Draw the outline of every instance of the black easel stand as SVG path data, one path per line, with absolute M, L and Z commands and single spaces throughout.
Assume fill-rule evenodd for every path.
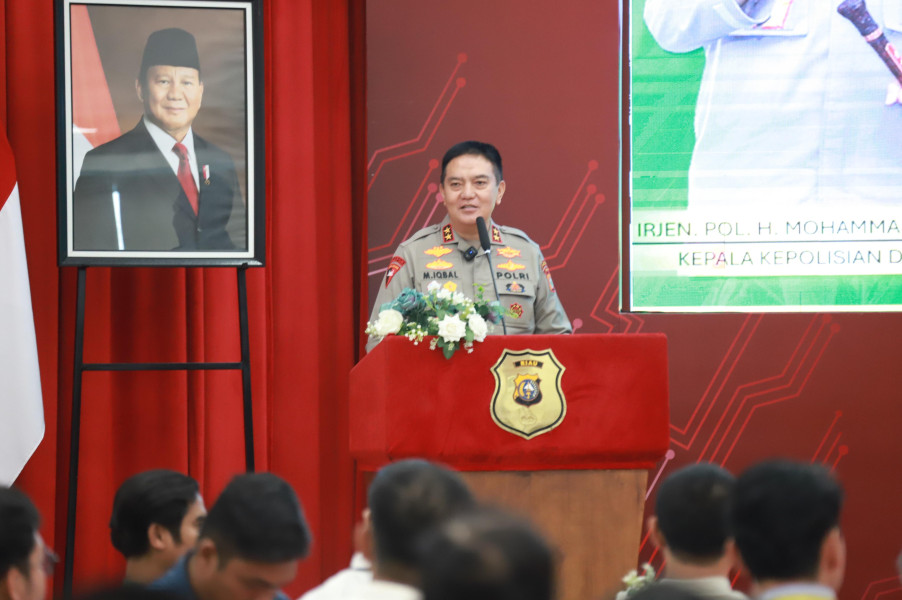
M 73 559 L 76 513 L 82 383 L 82 376 L 85 371 L 104 371 L 241 370 L 242 374 L 244 431 L 246 472 L 254 472 L 253 416 L 252 411 L 246 282 L 247 265 L 241 265 L 237 270 L 241 362 L 218 363 L 195 362 L 181 363 L 83 363 L 86 267 L 78 266 L 77 283 L 77 296 L 72 409 L 70 435 L 70 450 L 66 541 L 64 567 L 63 598 L 68 600 L 72 599 Z

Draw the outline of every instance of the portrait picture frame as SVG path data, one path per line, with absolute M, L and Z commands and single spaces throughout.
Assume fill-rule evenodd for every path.
M 262 0 L 55 0 L 58 232 L 58 261 L 61 266 L 262 266 L 265 262 L 265 144 Z

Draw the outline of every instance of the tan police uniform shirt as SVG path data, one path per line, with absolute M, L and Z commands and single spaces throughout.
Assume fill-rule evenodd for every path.
M 475 248 L 478 253 L 472 260 L 466 260 L 465 253 L 474 245 L 457 237 L 447 215 L 442 222 L 422 229 L 400 245 L 393 256 L 379 289 L 370 320 L 375 321 L 383 304 L 393 301 L 404 288 L 412 288 L 425 293 L 428 285 L 434 280 L 443 285 L 452 281 L 458 291 L 471 298 L 475 298 L 477 285 L 482 285 L 484 298 L 490 301 L 496 299 L 491 279 L 494 274 L 502 307 L 506 310 L 505 319 L 508 334 L 545 334 L 572 333 L 572 327 L 557 295 L 549 269 L 538 245 L 523 232 L 514 228 L 491 224 L 492 267 L 491 271 L 487 259 L 477 243 Z M 369 337 L 367 352 L 378 343 L 379 337 Z M 503 334 L 500 323 L 494 326 L 493 335 Z

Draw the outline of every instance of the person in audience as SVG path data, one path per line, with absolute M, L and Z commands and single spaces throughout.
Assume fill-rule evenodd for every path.
M 311 536 L 298 499 L 290 485 L 279 477 L 268 472 L 235 476 L 211 508 L 204 522 L 195 548 L 183 557 L 163 576 L 151 584 L 151 588 L 179 593 L 189 600 L 256 600 L 287 599 L 280 589 L 294 579 L 299 560 L 307 555 L 311 544 Z
M 196 481 L 187 475 L 166 469 L 157 469 L 136 474 L 125 481 L 116 492 L 109 526 L 112 545 L 126 558 L 125 582 L 145 584 L 152 582 L 168 571 L 196 543 L 202 523 L 206 515 L 206 509 Z
M 417 563 L 416 544 L 422 535 L 448 518 L 475 505 L 472 494 L 460 476 L 447 468 L 424 460 L 408 459 L 389 464 L 377 473 L 368 489 L 368 507 L 364 512 L 357 543 L 360 554 L 356 555 L 350 568 L 343 570 L 303 596 L 302 600 L 328 600 L 332 598 L 363 599 L 418 600 L 420 579 Z M 372 563 L 372 571 L 366 571 L 366 561 Z
M 730 529 L 729 502 L 735 479 L 729 472 L 713 464 L 699 463 L 677 470 L 664 480 L 656 495 L 654 515 L 648 518 L 648 527 L 652 541 L 662 550 L 665 565 L 664 576 L 658 583 L 684 589 L 704 599 L 743 600 L 746 596 L 730 587 L 729 573 L 736 564 L 737 557 Z
M 555 570 L 552 550 L 540 534 L 527 522 L 496 509 L 482 508 L 449 520 L 421 542 L 419 559 L 424 600 L 549 600 L 555 596 Z
M 40 518 L 38 511 L 29 498 L 16 488 L 0 486 L 0 600 L 45 600 L 47 588 L 47 579 L 52 573 L 53 565 L 57 562 L 57 558 L 46 546 L 39 532 Z
M 738 477 L 734 490 L 731 514 L 734 535 L 742 560 L 753 580 L 752 594 L 766 600 L 834 600 L 843 580 L 845 565 L 845 545 L 839 523 L 843 500 L 842 488 L 826 469 L 820 466 L 783 460 L 772 460 L 750 467 Z

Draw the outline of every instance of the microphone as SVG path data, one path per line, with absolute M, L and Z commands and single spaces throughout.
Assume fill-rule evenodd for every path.
M 476 224 L 480 241 L 480 245 L 489 263 L 490 274 L 496 297 L 500 304 L 500 296 L 498 292 L 497 284 L 491 259 L 491 242 L 484 218 L 480 216 L 476 218 Z M 500 314 L 501 321 L 504 335 L 507 335 L 506 325 L 504 315 Z
M 467 262 L 471 261 L 478 255 L 478 251 L 475 247 L 471 246 L 462 254 Z
M 845 0 L 837 7 L 837 12 L 853 24 L 865 40 L 874 50 L 882 60 L 897 81 L 902 82 L 902 59 L 892 44 L 888 41 L 881 28 L 873 18 L 863 0 Z

